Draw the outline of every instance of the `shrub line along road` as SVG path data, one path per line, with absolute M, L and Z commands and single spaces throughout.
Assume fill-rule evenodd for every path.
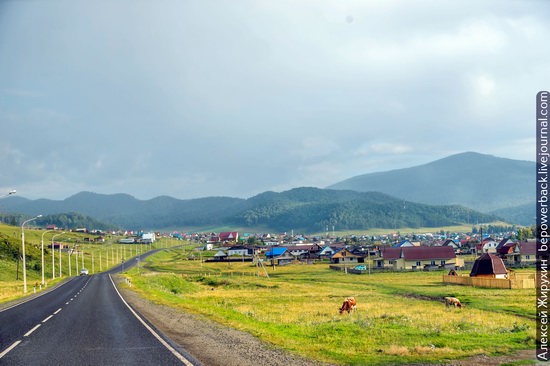
M 111 274 L 119 272 L 123 266 L 121 265 L 106 272 L 96 275 L 75 277 L 59 287 L 33 299 L 0 311 L 0 365 L 75 365 L 108 365 L 117 364 L 140 365 L 199 365 L 199 362 L 175 345 L 132 309 L 121 296 L 111 278 Z M 140 261 L 155 252 L 153 251 L 140 256 Z M 126 270 L 135 264 L 133 260 L 126 263 Z

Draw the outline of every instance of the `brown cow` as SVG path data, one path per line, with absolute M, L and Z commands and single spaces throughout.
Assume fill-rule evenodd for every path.
M 344 301 L 341 308 L 339 308 L 340 315 L 341 313 L 342 315 L 344 311 L 347 311 L 349 316 L 351 311 L 357 312 L 357 307 L 355 298 L 353 297 L 349 297 L 344 300 Z
M 461 308 L 462 306 L 460 300 L 454 297 L 446 297 L 444 298 L 445 302 L 447 308 L 448 307 L 451 305 L 455 307 Z

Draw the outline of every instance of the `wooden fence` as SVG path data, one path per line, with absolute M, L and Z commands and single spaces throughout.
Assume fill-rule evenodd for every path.
M 512 278 L 508 279 L 475 277 L 451 275 L 443 275 L 443 282 L 477 287 L 495 288 L 516 289 L 520 289 L 535 288 L 535 278 L 534 274 L 515 274 Z

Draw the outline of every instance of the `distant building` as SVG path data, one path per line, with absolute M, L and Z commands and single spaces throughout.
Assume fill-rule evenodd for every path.
M 384 248 L 380 253 L 380 258 L 375 260 L 377 268 L 390 268 L 396 270 L 420 270 L 434 268 L 461 268 L 465 265 L 462 258 L 458 258 L 452 246 L 414 246 L 413 247 L 391 248 Z
M 155 233 L 143 233 L 141 240 L 142 243 L 147 244 L 151 244 L 155 242 L 156 241 L 156 237 Z
M 243 246 L 232 246 L 234 247 L 229 248 L 227 252 L 228 257 L 229 256 L 250 256 L 254 255 L 254 249 L 249 247 Z
M 490 253 L 484 253 L 475 261 L 469 277 L 477 277 L 500 278 L 507 278 L 508 273 L 506 268 L 501 258 L 494 254 Z
M 360 255 L 355 254 L 351 252 L 347 249 L 346 248 L 342 248 L 342 249 L 336 252 L 332 255 L 330 259 L 330 263 L 335 264 L 349 264 L 364 263 L 364 257 Z
M 224 242 L 237 242 L 239 238 L 239 236 L 238 232 L 221 232 L 219 235 L 219 241 Z

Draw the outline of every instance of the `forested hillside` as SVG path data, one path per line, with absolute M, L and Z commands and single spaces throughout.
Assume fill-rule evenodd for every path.
M 114 224 L 100 221 L 88 216 L 79 213 L 71 212 L 69 213 L 65 213 L 45 215 L 35 220 L 30 224 L 34 226 L 45 227 L 49 225 L 54 225 L 59 228 L 70 229 L 87 228 L 105 231 L 118 230 L 120 227 Z M 21 225 L 23 221 L 30 218 L 29 215 L 20 214 L 16 213 L 16 214 L 3 215 L 2 222 L 13 226 L 17 226 Z
M 498 218 L 494 215 L 489 215 L 459 206 L 434 206 L 403 201 L 387 195 L 375 192 L 365 192 L 326 190 L 311 188 L 299 188 L 280 193 L 269 193 L 268 198 L 263 194 L 249 199 L 257 203 L 235 217 L 235 224 L 241 226 L 267 225 L 280 231 L 286 231 L 293 229 L 309 232 L 322 231 L 333 226 L 338 230 L 381 228 L 393 229 L 403 227 L 415 228 L 420 227 L 434 227 L 466 223 L 473 224 L 492 221 Z

